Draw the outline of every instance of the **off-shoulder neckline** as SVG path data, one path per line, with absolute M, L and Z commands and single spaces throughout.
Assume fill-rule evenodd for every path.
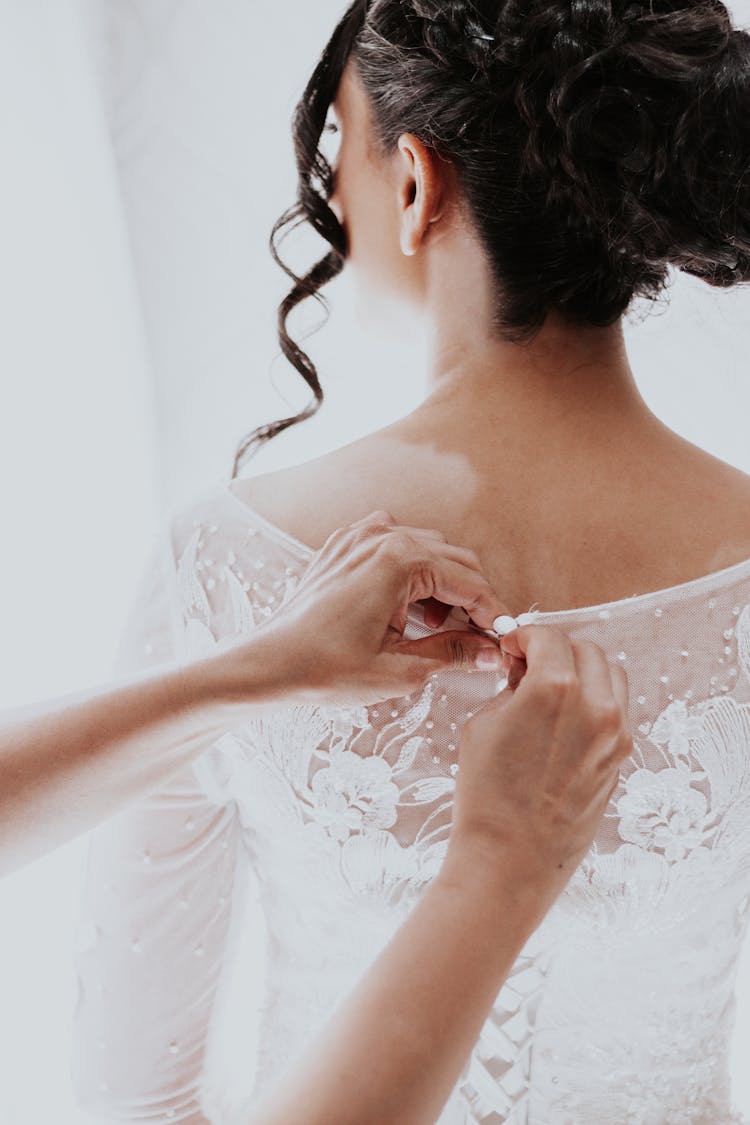
M 598 604 L 561 610 L 533 610 L 536 619 L 566 620 L 580 616 L 585 617 L 624 610 L 647 608 L 655 604 L 686 592 L 697 593 L 714 585 L 721 586 L 735 575 L 741 575 L 745 568 L 750 576 L 750 557 L 729 566 L 678 584 L 637 595 Z M 235 492 L 230 481 L 226 488 L 227 493 L 271 535 L 287 544 L 295 552 L 308 558 L 316 551 L 269 520 Z

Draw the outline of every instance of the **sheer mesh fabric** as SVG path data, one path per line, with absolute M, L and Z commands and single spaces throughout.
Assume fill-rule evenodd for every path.
M 273 707 L 204 748 L 196 763 L 158 792 L 92 834 L 78 967 L 82 991 L 76 1017 L 74 1063 L 80 1098 L 104 1121 L 245 1124 L 255 1098 L 282 1074 L 385 945 L 439 869 L 447 845 L 462 726 L 499 688 L 499 674 L 478 671 L 435 675 L 420 692 L 370 707 Z M 634 746 L 591 849 L 513 967 L 443 1113 L 439 1125 L 604 1125 L 726 1125 L 745 1121 L 731 1102 L 728 1062 L 734 1015 L 734 983 L 750 907 L 750 559 L 693 582 L 599 606 L 537 614 L 535 619 L 596 642 L 628 671 Z M 167 562 L 147 574 L 118 667 L 124 672 L 207 652 L 222 639 L 253 630 L 290 595 L 313 552 L 265 520 L 224 484 L 169 520 Z M 267 935 L 257 1057 L 250 1057 L 256 998 L 247 992 L 248 887 L 258 885 Z M 414 637 L 429 633 L 415 610 L 406 631 Z M 455 610 L 445 629 L 467 620 Z

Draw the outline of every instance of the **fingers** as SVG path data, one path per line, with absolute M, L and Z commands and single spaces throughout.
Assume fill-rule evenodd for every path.
M 629 714 L 629 688 L 627 675 L 625 671 L 619 663 L 610 665 L 610 669 L 612 684 L 612 689 L 625 715 Z
M 449 630 L 416 640 L 398 639 L 389 650 L 400 655 L 418 657 L 432 665 L 426 674 L 449 669 L 456 670 L 478 669 L 485 671 L 499 671 L 501 667 L 501 653 L 498 644 L 480 634 L 463 630 Z
M 506 655 L 505 657 L 508 686 L 511 691 L 515 691 L 526 671 L 526 664 L 524 659 Z
M 609 662 L 601 648 L 592 641 L 583 640 L 570 642 L 578 678 L 585 686 L 588 699 L 594 704 L 605 708 L 612 703 L 614 694 L 613 689 L 613 677 Z M 615 700 L 618 706 L 620 701 Z
M 610 668 L 613 692 L 620 706 L 623 717 L 623 737 L 621 752 L 623 759 L 630 757 L 633 752 L 633 741 L 630 720 L 630 708 L 628 679 L 625 670 L 618 664 L 612 664 Z
M 483 575 L 473 568 L 445 556 L 438 545 L 433 554 L 412 552 L 411 557 L 404 560 L 410 587 L 409 600 L 414 601 L 426 598 L 432 598 L 449 605 L 463 608 L 480 628 L 491 629 L 495 617 L 508 611 Z
M 502 638 L 501 645 L 508 667 L 508 686 L 514 690 L 522 680 L 532 687 L 538 682 L 542 685 L 563 687 L 575 679 L 584 686 L 589 699 L 605 711 L 614 699 L 627 725 L 629 701 L 627 677 L 620 664 L 610 663 L 600 646 L 589 640 L 571 641 L 563 631 L 556 626 L 539 624 L 519 627 Z
M 537 686 L 554 690 L 566 688 L 577 680 L 577 669 L 570 640 L 562 630 L 553 625 L 528 625 L 519 627 L 503 637 L 501 642 L 502 650 L 512 658 L 508 675 L 509 687 L 531 691 Z M 522 662 L 526 663 L 521 677 Z
M 434 546 L 435 553 L 440 557 L 449 561 L 453 561 L 461 564 L 480 573 L 483 573 L 481 563 L 477 554 L 473 550 L 460 547 L 446 542 L 442 543 L 436 543 Z
M 616 662 L 611 663 L 602 649 L 592 641 L 572 641 L 572 647 L 580 681 L 585 691 L 588 703 L 598 712 L 600 719 L 605 719 L 607 712 L 614 708 L 624 737 L 619 742 L 618 750 L 628 756 L 632 749 L 632 741 L 629 737 L 629 698 L 627 676 L 620 664 Z
M 440 602 L 433 598 L 427 598 L 422 601 L 424 618 L 424 622 L 427 627 L 434 628 L 438 628 L 442 626 L 451 611 L 452 607 Z
M 365 544 L 367 550 L 378 550 L 385 563 L 399 571 L 405 594 L 391 620 L 391 626 L 403 632 L 406 606 L 414 601 L 427 600 L 430 606 L 425 618 L 430 627 L 437 627 L 445 621 L 449 611 L 437 610 L 436 602 L 447 607 L 462 607 L 480 628 L 491 629 L 495 617 L 508 612 L 483 575 L 479 558 L 472 550 L 448 543 L 444 534 L 438 530 L 395 525 L 391 513 L 384 510 L 377 510 L 344 528 L 340 528 L 329 537 L 322 550 L 330 555 L 343 556 L 357 544 Z
M 391 531 L 400 533 L 420 541 L 428 540 L 432 549 L 443 557 L 463 564 L 481 573 L 482 569 L 478 555 L 473 550 L 449 543 L 445 534 L 438 529 L 425 528 L 395 523 L 392 517 L 386 511 L 375 511 L 349 527 L 370 530 L 374 534 Z

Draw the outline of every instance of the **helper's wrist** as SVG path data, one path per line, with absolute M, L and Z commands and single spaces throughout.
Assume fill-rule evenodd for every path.
M 268 705 L 303 701 L 305 697 L 305 671 L 301 654 L 291 647 L 280 632 L 269 625 L 260 627 L 241 641 L 220 642 L 214 652 L 199 660 L 180 666 L 183 704 L 189 710 L 211 711 L 220 721 L 234 725 L 244 717 L 250 718 L 261 708 Z
M 486 906 L 495 901 L 504 918 L 510 915 L 514 923 L 531 933 L 539 925 L 556 898 L 557 885 L 554 880 L 544 875 L 517 849 L 477 834 L 472 836 L 452 832 L 446 856 L 437 878 L 443 885 L 460 888 L 467 901 L 473 900 Z

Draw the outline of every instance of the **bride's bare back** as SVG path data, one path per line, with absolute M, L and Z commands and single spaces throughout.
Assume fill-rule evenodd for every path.
M 491 582 L 515 615 L 531 609 L 558 610 L 607 602 L 679 584 L 750 558 L 750 476 L 685 440 L 648 413 L 593 442 L 583 439 L 539 448 L 528 438 L 526 458 L 498 432 L 495 440 L 436 412 L 418 411 L 403 420 L 307 463 L 241 481 L 235 490 L 265 518 L 316 550 L 335 528 L 382 507 L 400 523 L 441 529 L 452 542 L 475 549 Z

